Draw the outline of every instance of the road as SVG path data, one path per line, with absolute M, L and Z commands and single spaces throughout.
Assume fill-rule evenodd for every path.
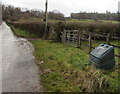
M 5 22 L 4 23 L 3 21 L 2 26 L 0 26 L 0 48 L 0 53 L 3 53 L 1 54 L 0 55 L 0 61 L 2 58 L 2 62 L 0 62 L 0 70 L 2 66 L 2 78 L 1 78 L 0 79 L 2 79 L 2 88 L 2 92 L 41 92 L 42 90 L 42 86 L 40 86 L 39 76 L 38 73 L 39 73 L 38 68 L 34 61 L 34 55 L 33 57 L 32 53 L 34 49 L 32 45 L 26 39 L 20 38 L 16 38 L 13 34 L 12 30 L 7 26 Z M 0 72 L 0 78 L 1 76 L 1 74 Z

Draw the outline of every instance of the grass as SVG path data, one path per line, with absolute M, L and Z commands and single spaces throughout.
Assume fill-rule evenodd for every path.
M 84 50 L 82 50 L 74 47 L 67 46 L 63 44 L 59 43 L 56 43 L 50 40 L 33 40 L 31 41 L 35 48 L 34 54 L 36 58 L 36 62 L 42 72 L 42 74 L 40 74 L 42 84 L 44 88 L 44 91 L 49 92 L 118 92 L 118 86 L 120 82 L 118 78 L 118 74 L 120 71 L 116 69 L 115 71 L 109 72 L 111 71 L 98 70 L 93 67 L 88 66 L 89 56 L 85 51 L 83 51 L 88 48 L 84 48 Z M 18 32 L 15 34 L 24 35 L 26 36 L 26 31 L 19 29 L 19 30 L 14 28 L 14 32 Z M 27 35 L 31 36 L 30 34 Z M 20 33 L 23 32 L 25 33 Z M 117 43 L 116 41 L 115 43 Z
M 27 19 L 21 19 L 18 21 L 19 23 L 30 22 L 43 22 L 43 19 L 41 18 L 31 17 Z M 49 18 L 48 23 L 51 22 L 49 23 L 53 22 L 51 23 L 60 22 L 60 20 L 54 20 L 50 19 Z
M 58 91 L 63 92 L 61 91 L 68 92 L 77 92 L 81 91 L 81 89 L 73 83 L 71 81 L 72 78 L 69 79 L 69 77 L 67 79 L 67 75 L 69 76 L 69 73 L 65 74 L 64 75 L 65 70 L 67 72 L 71 70 L 72 68 L 74 71 L 74 67 L 77 67 L 81 69 L 85 69 L 85 67 L 88 62 L 89 61 L 84 59 L 89 57 L 88 56 L 84 51 L 83 51 L 76 48 L 66 46 L 59 43 L 52 43 L 52 41 L 40 40 L 36 41 L 32 41 L 33 44 L 35 48 L 35 53 L 36 59 L 40 61 L 44 61 L 46 63 L 39 65 L 43 72 L 46 69 L 50 69 L 52 72 L 48 74 L 43 74 L 41 75 L 43 84 L 44 88 L 45 86 L 45 91 L 52 92 Z M 71 66 L 72 65 L 74 66 Z
M 119 23 L 119 21 L 106 20 L 101 20 L 95 21 L 97 20 L 84 19 L 69 19 L 71 20 L 67 20 L 65 21 L 70 23 L 71 22 L 77 22 L 90 23 L 96 22 L 109 23 Z
M 98 46 L 102 43 L 106 43 L 106 41 L 102 41 L 98 40 L 100 41 L 93 41 L 92 44 L 93 47 L 97 47 Z M 118 40 L 113 40 L 115 41 L 110 41 L 110 44 L 113 44 L 117 46 L 120 46 L 120 41 Z M 84 47 L 84 50 L 88 53 L 89 52 L 89 48 L 83 45 L 82 46 L 83 49 Z M 118 55 L 120 53 L 118 53 L 120 50 L 120 49 L 116 48 L 114 48 L 115 54 Z M 120 62 L 119 62 L 117 57 L 115 57 L 116 63 L 120 63 Z M 90 43 L 85 41 L 81 43 L 83 44 L 87 44 L 86 45 Z
M 62 62 L 64 61 L 65 62 L 69 62 L 71 65 L 71 63 L 75 65 L 76 66 L 78 66 L 78 62 L 83 62 L 83 61 L 80 61 L 83 60 L 86 58 L 88 58 L 88 56 L 84 51 L 73 47 L 68 47 L 70 46 L 63 45 L 59 43 L 50 43 L 53 41 L 49 41 L 39 40 L 39 42 L 37 41 L 32 42 L 36 44 L 35 47 L 41 45 L 43 46 L 40 46 L 40 49 L 44 49 L 39 51 L 35 54 L 37 54 L 36 56 L 40 57 L 41 59 L 45 60 L 45 62 L 49 61 L 50 59 Z M 87 64 L 87 60 L 84 61 L 85 64 L 86 62 Z M 77 60 L 76 61 L 76 62 L 73 61 Z M 39 54 L 42 53 L 44 54 Z M 81 53 L 83 54 L 80 54 Z M 45 55 L 47 56 L 44 56 Z M 63 58 L 60 58 L 61 57 Z
M 80 19 L 80 20 L 79 19 L 69 19 L 69 20 L 65 20 L 67 23 L 71 23 L 71 22 L 93 23 L 93 22 L 103 22 L 103 23 L 119 23 L 118 21 L 110 21 L 110 20 L 98 20 L 98 21 L 95 21 L 95 20 L 89 20 L 89 19 Z M 24 22 L 40 22 L 44 20 L 42 18 L 31 17 L 27 19 L 21 19 L 18 21 L 19 23 L 24 23 Z M 52 23 L 56 23 L 56 22 L 62 22 L 61 20 L 52 20 L 52 19 L 48 19 L 48 22 L 50 22 L 51 23 L 52 22 Z M 63 22 L 64 22 L 64 21 Z
M 44 61 L 43 65 L 38 63 L 38 65 L 43 72 L 47 69 L 51 70 L 51 72 L 49 73 L 44 73 L 41 75 L 43 86 L 45 87 L 45 91 L 52 92 L 84 92 L 95 91 L 95 90 L 99 92 L 102 89 L 94 87 L 91 89 L 89 88 L 87 84 L 88 84 L 87 81 L 90 82 L 94 81 L 95 84 L 100 82 L 101 80 L 99 79 L 105 78 L 106 80 L 107 81 L 103 84 L 109 83 L 109 85 L 107 89 L 106 90 L 106 86 L 101 87 L 103 88 L 102 90 L 114 92 L 117 91 L 118 84 L 117 84 L 119 81 L 117 77 L 118 75 L 118 71 L 111 72 L 102 70 L 97 70 L 88 66 L 88 62 L 89 58 L 88 54 L 83 50 L 76 48 L 67 46 L 59 43 L 55 43 L 51 41 L 45 40 L 37 40 L 33 41 L 32 42 L 35 48 L 35 52 L 34 55 L 35 55 L 37 60 L 40 61 Z M 85 83 L 81 82 L 81 80 L 86 81 Z M 99 72 L 98 74 L 94 75 L 97 71 Z M 92 86 L 92 82 L 90 85 Z
M 18 21 L 19 23 L 30 22 L 41 22 L 43 20 L 40 18 L 36 18 L 38 17 L 34 18 L 36 17 L 31 17 L 27 19 L 23 19 L 23 18 Z
M 105 22 L 109 23 L 107 22 L 112 23 L 119 23 L 119 21 L 115 21 L 105 20 L 100 20 L 100 21 Z
M 87 20 L 82 19 L 78 20 L 80 19 L 72 19 L 65 21 L 70 23 L 71 22 L 78 22 L 89 23 L 96 22 L 93 20 L 85 19 Z
M 13 27 L 15 26 L 9 25 L 14 32 L 15 35 L 26 37 L 33 37 L 33 38 L 37 36 L 33 34 L 28 32 L 28 31 L 17 28 Z
M 83 69 L 85 69 L 81 65 L 87 64 L 88 61 L 87 60 L 83 61 L 86 57 L 88 57 L 88 55 L 86 55 L 84 51 L 82 51 L 82 54 L 80 54 L 81 52 L 79 49 L 71 47 L 66 46 L 59 43 L 52 43 L 52 41 L 39 40 L 37 41 L 32 41 L 32 42 L 35 47 L 35 53 L 36 59 L 40 61 L 44 61 L 46 63 L 42 64 L 40 64 L 40 69 L 44 70 L 43 71 L 46 69 L 50 69 L 52 72 L 48 74 L 44 74 L 40 77 L 42 77 L 43 84 L 44 83 L 43 85 L 46 89 L 46 91 L 65 91 L 67 92 L 80 91 L 79 87 L 78 87 L 73 83 L 69 80 L 65 80 L 64 76 L 62 75 L 61 71 L 63 72 L 71 67 L 71 63 L 73 66 L 73 67 L 78 66 L 78 68 Z M 80 64 L 83 63 L 85 64 Z M 74 62 L 75 61 L 77 62 Z

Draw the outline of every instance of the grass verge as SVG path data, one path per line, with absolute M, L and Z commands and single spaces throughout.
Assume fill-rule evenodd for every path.
M 30 37 L 35 38 L 37 36 L 34 34 L 30 33 L 25 30 L 19 29 L 21 28 L 15 28 L 14 26 L 10 25 L 9 25 L 13 31 L 15 35 L 25 37 Z
M 43 86 L 45 89 L 45 91 L 52 92 L 117 92 L 118 90 L 118 82 L 119 84 L 118 75 L 118 70 L 112 72 L 101 70 L 97 70 L 93 67 L 88 66 L 88 61 L 89 57 L 87 53 L 84 52 L 84 50 L 81 50 L 77 48 L 67 46 L 59 43 L 55 43 L 51 41 L 45 40 L 37 40 L 33 41 L 32 42 L 35 48 L 35 52 L 34 54 L 39 62 L 37 63 L 40 68 L 42 71 L 41 79 L 42 79 Z M 45 62 L 41 64 L 40 61 Z
M 43 85 L 46 88 L 45 91 L 61 91 L 70 92 L 77 91 L 75 92 L 81 91 L 79 87 L 74 84 L 74 82 L 72 82 L 72 78 L 68 79 L 70 77 L 66 77 L 70 75 L 70 73 L 68 73 L 68 71 L 71 72 L 71 70 L 77 67 L 81 69 L 85 69 L 85 65 L 86 66 L 88 61 L 84 59 L 89 56 L 87 55 L 86 55 L 84 51 L 80 51 L 79 49 L 71 47 L 66 46 L 59 43 L 52 43 L 52 41 L 40 40 L 36 40 L 38 41 L 32 41 L 33 44 L 35 48 L 35 53 L 36 59 L 40 61 L 44 61 L 46 63 L 40 64 L 38 64 L 43 72 L 42 76 L 41 74 Z M 49 73 L 45 73 L 45 70 L 49 70 L 51 72 Z M 74 76 L 73 77 L 74 79 Z M 71 74 L 72 75 L 72 73 Z
M 119 75 L 120 71 L 116 69 L 116 70 L 112 72 L 101 70 L 97 70 L 93 67 L 88 66 L 88 62 L 89 56 L 85 51 L 77 48 L 67 46 L 59 43 L 55 43 L 50 40 L 34 40 L 32 41 L 31 41 L 35 48 L 35 50 L 34 54 L 36 58 L 37 63 L 39 67 L 42 72 L 40 75 L 42 84 L 44 88 L 44 91 L 49 92 L 118 92 L 119 90 L 119 84 L 120 82 L 118 78 L 118 73 Z M 16 33 L 20 35 L 25 35 L 25 31 L 24 31 L 20 29 L 14 29 L 14 32 L 18 32 Z M 21 34 L 20 32 L 24 32 L 24 33 Z M 27 34 L 30 36 L 32 35 Z

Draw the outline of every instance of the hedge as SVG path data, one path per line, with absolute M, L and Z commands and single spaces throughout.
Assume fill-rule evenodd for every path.
M 65 22 L 48 23 L 48 29 L 46 33 L 45 30 L 45 24 L 44 22 L 34 23 L 36 22 L 30 23 L 19 23 L 11 22 L 10 24 L 14 25 L 15 27 L 23 29 L 28 31 L 28 32 L 36 34 L 38 38 L 39 37 L 42 38 L 46 36 L 48 39 L 52 39 L 50 38 L 57 40 L 55 41 L 60 41 L 60 36 L 61 32 L 63 32 L 65 30 L 78 30 L 82 31 L 84 30 L 86 32 L 95 32 L 100 34 L 107 33 L 119 35 L 120 33 L 120 28 L 118 28 L 118 25 L 120 24 L 114 23 L 115 24 L 111 23 L 95 22 L 92 23 L 72 22 L 71 23 Z

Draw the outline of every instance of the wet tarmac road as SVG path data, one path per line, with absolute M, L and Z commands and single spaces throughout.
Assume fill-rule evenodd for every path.
M 10 28 L 3 21 L 2 26 L 0 26 L 0 49 L 3 49 L 1 50 L 0 51 L 0 59 L 2 59 L 2 62 L 0 62 L 0 70 L 2 66 L 2 75 L 0 72 L 0 80 L 2 76 L 2 92 L 38 92 L 40 91 L 42 87 L 40 85 L 39 77 L 38 72 L 38 68 L 36 64 L 34 62 L 34 58 L 32 54 L 32 53 L 34 49 L 30 43 L 25 39 L 21 38 L 16 38 L 13 34 L 13 33 Z

